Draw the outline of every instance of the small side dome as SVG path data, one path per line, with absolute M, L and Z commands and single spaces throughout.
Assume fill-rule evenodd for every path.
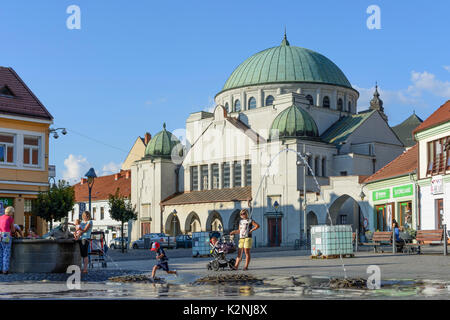
M 145 153 L 145 157 L 155 157 L 170 158 L 173 148 L 181 142 L 172 133 L 166 130 L 166 125 L 164 122 L 163 126 L 163 130 L 158 133 L 151 139 L 146 148 Z
M 279 114 L 274 120 L 271 127 L 270 132 L 270 140 L 272 137 L 276 137 L 276 133 L 278 130 L 278 138 L 289 138 L 294 137 L 309 138 L 318 139 L 319 135 L 317 126 L 313 118 L 309 114 L 308 112 L 294 105 L 286 109 Z

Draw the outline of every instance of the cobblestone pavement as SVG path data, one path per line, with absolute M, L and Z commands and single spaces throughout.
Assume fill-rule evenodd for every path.
M 0 283 L 5 282 L 11 283 L 14 282 L 21 282 L 23 281 L 32 282 L 38 281 L 43 282 L 48 282 L 50 281 L 55 282 L 66 281 L 70 274 L 62 273 L 12 273 L 7 275 L 0 274 Z M 88 274 L 81 274 L 81 281 L 92 282 L 103 282 L 107 281 L 110 277 L 119 276 L 123 275 L 130 274 L 142 273 L 142 271 L 133 270 L 117 269 L 91 269 Z
M 117 276 L 135 274 L 149 274 L 155 262 L 154 255 L 147 255 L 145 259 L 108 261 L 108 268 L 104 269 L 97 267 L 89 270 L 88 275 L 82 275 L 80 290 L 68 289 L 66 282 L 69 274 L 18 274 L 0 275 L 0 299 L 46 298 L 55 299 L 140 299 L 170 298 L 183 299 L 187 298 L 218 299 L 307 299 L 316 298 L 357 299 L 361 298 L 368 299 L 390 298 L 397 299 L 450 299 L 450 256 L 445 257 L 441 254 L 408 255 L 400 254 L 394 255 L 390 253 L 376 254 L 369 252 L 358 252 L 354 258 L 321 260 L 311 259 L 308 252 L 301 250 L 253 252 L 249 271 L 242 271 L 242 264 L 239 271 L 207 271 L 206 264 L 211 258 L 175 257 L 175 251 L 167 250 L 170 268 L 178 270 L 178 277 L 158 271 L 157 276 L 164 279 L 165 284 L 111 283 L 108 278 Z M 335 290 L 313 289 L 295 284 L 298 279 L 306 279 L 312 286 L 318 278 L 344 278 L 344 269 L 348 278 L 368 278 L 367 268 L 373 265 L 380 267 L 383 287 L 379 290 Z M 246 274 L 265 281 L 263 285 L 205 285 L 200 287 L 191 284 L 198 278 L 218 274 Z M 416 280 L 424 280 L 418 285 Z M 235 257 L 232 253 L 228 258 Z

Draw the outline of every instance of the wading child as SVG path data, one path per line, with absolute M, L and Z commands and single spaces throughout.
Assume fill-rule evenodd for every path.
M 169 270 L 168 263 L 168 259 L 166 255 L 164 250 L 161 248 L 159 243 L 158 242 L 154 242 L 151 249 L 150 250 L 155 252 L 156 254 L 157 263 L 153 268 L 152 273 L 152 277 L 154 280 L 156 272 L 157 269 L 161 269 L 165 271 L 169 274 L 173 274 L 177 275 L 177 274 L 176 270 L 172 271 Z

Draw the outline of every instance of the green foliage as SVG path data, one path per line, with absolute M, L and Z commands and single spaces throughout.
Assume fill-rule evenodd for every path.
M 121 232 L 122 244 L 121 246 L 123 254 L 124 250 L 124 233 L 123 235 L 124 224 L 130 220 L 137 220 L 137 214 L 134 207 L 132 206 L 130 201 L 126 201 L 126 197 L 120 196 L 119 191 L 119 187 L 113 196 L 111 193 L 108 200 L 110 209 L 110 217 L 114 220 L 121 222 Z
M 59 221 L 63 218 L 67 217 L 68 212 L 74 208 L 75 198 L 73 187 L 63 180 L 59 180 L 57 185 L 55 184 L 50 187 L 48 191 L 42 192 L 39 193 L 37 199 L 33 200 L 32 205 L 32 214 L 33 214 L 45 220 L 46 222 Z
M 114 220 L 124 223 L 130 220 L 137 220 L 137 214 L 134 207 L 132 207 L 131 202 L 126 200 L 126 197 L 120 196 L 119 191 L 119 187 L 114 195 L 110 194 L 109 197 L 110 217 Z

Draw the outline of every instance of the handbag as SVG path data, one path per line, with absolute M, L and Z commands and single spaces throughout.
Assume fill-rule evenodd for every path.
M 11 241 L 11 237 L 9 232 L 0 232 L 0 242 L 3 242 L 7 244 L 8 243 Z

